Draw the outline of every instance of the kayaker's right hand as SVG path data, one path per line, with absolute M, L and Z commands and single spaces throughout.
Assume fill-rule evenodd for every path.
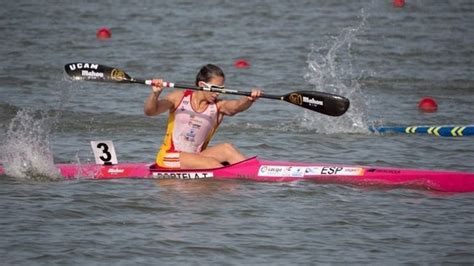
M 161 92 L 164 88 L 163 84 L 163 80 L 161 79 L 153 79 L 152 82 L 152 87 L 153 93 L 157 94 L 161 93 Z

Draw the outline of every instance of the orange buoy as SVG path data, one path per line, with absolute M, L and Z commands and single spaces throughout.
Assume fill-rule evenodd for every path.
M 423 111 L 424 112 L 436 112 L 438 107 L 437 103 L 433 98 L 429 97 L 423 97 L 419 102 L 418 106 L 419 110 Z
M 394 7 L 399 8 L 403 8 L 405 4 L 405 0 L 393 0 L 393 2 L 392 2 Z
M 250 67 L 250 65 L 247 60 L 243 59 L 239 59 L 234 62 L 234 66 L 237 68 L 246 68 Z
M 111 31 L 107 28 L 103 27 L 105 28 L 100 28 L 97 32 L 96 34 L 97 38 L 98 39 L 103 40 L 111 38 Z

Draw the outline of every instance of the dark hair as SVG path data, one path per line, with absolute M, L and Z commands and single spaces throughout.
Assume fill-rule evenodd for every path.
M 201 81 L 208 82 L 214 77 L 221 77 L 225 79 L 225 76 L 223 70 L 219 67 L 215 65 L 211 64 L 207 64 L 201 68 L 196 77 L 196 86 L 199 86 L 199 82 Z

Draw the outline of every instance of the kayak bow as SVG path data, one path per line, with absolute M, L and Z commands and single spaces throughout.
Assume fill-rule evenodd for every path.
M 220 180 L 236 179 L 269 182 L 288 182 L 302 180 L 309 180 L 322 183 L 347 184 L 361 186 L 371 186 L 393 188 L 399 187 L 421 189 L 445 192 L 474 192 L 474 173 L 469 173 L 450 171 L 441 171 L 362 166 L 352 166 L 332 164 L 323 164 L 284 162 L 260 160 L 256 156 L 232 165 L 211 169 L 188 170 L 165 169 L 156 167 L 156 165 L 147 163 L 126 163 L 114 165 L 85 164 L 81 165 L 69 164 L 56 164 L 65 180 L 78 179 L 119 179 L 128 178 L 151 179 L 206 179 L 210 178 Z M 0 165 L 0 174 L 4 174 L 4 170 Z

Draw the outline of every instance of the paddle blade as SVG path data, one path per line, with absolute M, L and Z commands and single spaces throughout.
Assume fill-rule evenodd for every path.
M 70 63 L 65 65 L 65 70 L 68 76 L 75 80 L 97 81 L 112 82 L 124 83 L 128 83 L 132 82 L 132 78 L 126 73 L 119 69 L 97 64 L 91 63 L 85 63 L 77 62 L 75 63 Z
M 332 116 L 341 116 L 346 112 L 349 107 L 350 103 L 348 99 L 344 97 L 337 95 L 323 92 L 309 91 L 296 91 L 283 96 L 283 100 L 310 110 L 318 112 L 324 114 Z

